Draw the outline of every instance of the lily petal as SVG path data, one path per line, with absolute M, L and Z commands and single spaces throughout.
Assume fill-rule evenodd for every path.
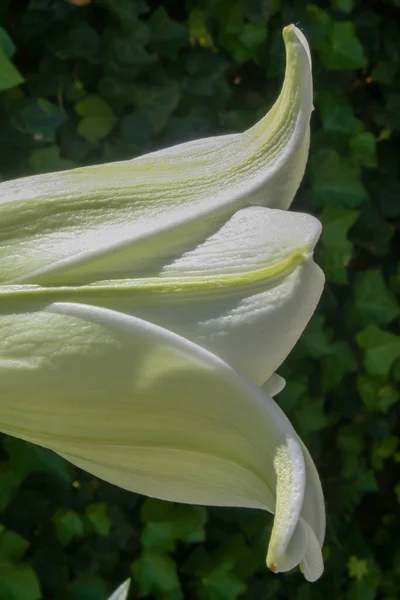
M 216 231 L 239 209 L 251 205 L 286 208 L 290 205 L 304 172 L 308 151 L 309 123 L 312 106 L 312 86 L 310 52 L 304 36 L 295 26 L 284 28 L 287 63 L 285 78 L 280 96 L 268 114 L 256 125 L 244 133 L 193 142 L 151 154 L 135 160 L 25 178 L 0 184 L 0 260 L 1 264 L 0 283 L 37 283 L 48 285 L 72 285 L 113 278 L 157 274 L 177 256 L 193 248 Z
M 183 336 L 211 351 L 258 385 L 263 384 L 281 364 L 296 342 L 314 311 L 322 291 L 324 278 L 322 272 L 312 261 L 312 252 L 320 231 L 320 224 L 316 219 L 308 215 L 254 207 L 250 207 L 237 212 L 220 230 L 196 248 L 166 266 L 158 277 L 104 281 L 86 286 L 55 287 L 28 285 L 0 286 L 0 310 L 7 310 L 22 303 L 26 310 L 40 303 L 51 303 L 59 301 L 76 302 L 100 306 L 132 315 L 157 324 Z
M 0 318 L 0 403 L 3 431 L 52 449 L 89 471 L 121 487 L 163 499 L 199 504 L 260 508 L 275 513 L 270 565 L 277 570 L 303 515 L 303 500 L 306 490 L 306 464 L 301 443 L 285 415 L 272 400 L 214 355 L 178 335 L 143 320 L 106 309 L 71 303 L 55 303 L 28 313 L 2 314 Z M 307 545 L 305 573 L 314 572 Z
M 270 397 L 273 398 L 283 390 L 286 384 L 286 380 L 276 373 L 273 373 L 267 381 L 262 385 L 262 389 L 265 394 Z
M 128 596 L 130 584 L 130 579 L 128 579 L 116 589 L 114 593 L 107 599 L 110 600 L 126 600 L 127 596 Z

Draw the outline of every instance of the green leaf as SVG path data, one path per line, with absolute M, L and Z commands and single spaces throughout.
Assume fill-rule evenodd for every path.
M 366 66 L 367 61 L 363 47 L 355 32 L 353 23 L 349 21 L 343 22 L 334 22 L 331 30 L 329 43 L 325 44 L 321 51 L 321 59 L 325 67 L 329 70 L 349 70 L 358 69 Z
M 400 400 L 400 393 L 391 384 L 384 384 L 380 381 L 363 375 L 357 376 L 357 389 L 368 411 L 374 411 L 386 414 L 390 408 Z
M 324 412 L 324 402 L 323 398 L 311 398 L 307 397 L 303 399 L 303 405 L 295 411 L 295 415 L 298 422 L 301 435 L 306 435 L 326 428 L 328 423 L 327 417 Z
M 103 6 L 108 9 L 110 13 L 119 23 L 127 31 L 134 29 L 137 24 L 139 15 L 147 10 L 147 6 L 144 0 L 135 0 L 135 3 L 130 0 L 102 0 Z
M 348 231 L 355 223 L 359 215 L 358 211 L 332 207 L 324 209 L 320 216 L 320 219 L 323 225 L 321 239 L 321 243 L 317 250 L 316 256 L 319 263 L 324 270 L 328 280 L 340 284 L 344 284 L 348 283 L 348 266 L 352 255 L 353 247 L 348 238 Z
M 243 31 L 240 36 L 241 42 L 248 48 L 252 50 L 257 50 L 260 45 L 264 44 L 267 38 L 267 30 L 264 25 L 260 25 L 251 23 L 247 23 L 244 27 Z
M 357 368 L 357 363 L 349 345 L 343 341 L 339 341 L 332 345 L 327 356 L 323 358 L 322 362 L 321 383 L 322 390 L 327 393 L 342 383 L 344 377 L 350 373 L 356 372 Z
M 289 412 L 293 410 L 300 400 L 306 393 L 308 389 L 308 383 L 306 377 L 302 377 L 297 380 L 291 377 L 287 382 L 285 388 L 279 394 L 277 401 L 279 405 L 285 412 Z
M 195 7 L 189 14 L 188 24 L 189 30 L 189 36 L 190 44 L 194 46 L 197 44 L 203 47 L 215 49 L 214 41 L 207 27 L 207 15 L 205 11 Z
M 369 571 L 367 561 L 360 559 L 353 555 L 352 555 L 348 562 L 348 570 L 349 576 L 358 579 L 356 580 L 361 580 L 367 575 Z
M 0 564 L 9 561 L 16 561 L 22 558 L 24 554 L 31 544 L 21 536 L 13 531 L 5 530 L 3 526 L 0 526 Z
M 141 515 L 142 519 L 146 524 L 141 538 L 143 547 L 148 548 L 159 548 L 168 551 L 174 550 L 176 541 L 181 540 L 188 543 L 192 543 L 204 541 L 205 537 L 204 527 L 207 516 L 206 509 L 201 507 L 167 503 L 152 499 L 147 499 L 142 506 Z
M 68 600 L 99 600 L 99 598 L 106 598 L 107 591 L 105 581 L 97 576 L 85 575 L 73 580 L 73 581 L 69 588 Z
M 75 109 L 78 114 L 83 117 L 79 123 L 77 130 L 78 134 L 91 143 L 95 143 L 107 136 L 115 125 L 117 119 L 112 109 L 100 96 L 94 95 L 88 95 L 82 100 L 75 104 Z
M 5 90 L 16 87 L 24 82 L 24 78 L 18 70 L 13 64 L 7 57 L 3 49 L 0 47 L 0 91 Z
M 348 14 L 352 12 L 354 8 L 355 4 L 355 0 L 331 0 L 332 7 L 336 10 L 338 10 L 344 13 Z
M 2 527 L 0 531 L 0 598 L 6 600 L 40 600 L 42 596 L 38 579 L 33 567 L 23 562 L 19 562 L 31 544 L 21 536 L 15 532 L 6 530 Z
M 372 71 L 370 76 L 372 81 L 378 83 L 383 84 L 389 86 L 392 84 L 397 72 L 398 68 L 398 63 L 394 61 L 379 61 L 376 65 Z
M 345 135 L 355 134 L 362 126 L 362 122 L 355 118 L 353 108 L 344 96 L 340 96 L 326 92 L 318 93 L 317 100 L 317 104 L 320 110 L 324 129 L 327 131 Z
M 400 483 L 399 483 L 395 486 L 395 490 L 394 490 L 396 495 L 397 501 L 400 505 Z
M 316 206 L 325 206 L 329 205 L 333 207 L 358 208 L 364 203 L 368 196 L 361 179 L 361 174 L 360 169 L 354 166 L 349 162 L 339 156 L 337 152 L 333 150 L 322 150 L 312 157 L 311 168 L 312 190 L 313 190 L 312 199 Z
M 32 137 L 35 141 L 42 142 L 54 142 L 58 128 L 65 122 L 67 115 L 63 109 L 44 98 L 40 97 L 33 99 L 25 99 L 20 103 L 18 113 L 12 117 L 13 124 L 18 130 L 27 134 Z
M 158 85 L 138 84 L 134 87 L 132 99 L 138 110 L 138 116 L 142 115 L 149 120 L 153 129 L 153 133 L 159 133 L 165 126 L 171 114 L 178 105 L 181 93 L 179 84 L 175 81 L 169 82 L 164 85 Z
M 331 344 L 332 335 L 325 327 L 324 318 L 319 315 L 315 315 L 310 321 L 298 343 L 298 348 L 301 354 L 307 357 L 318 358 L 325 356 L 329 353 Z
M 235 573 L 230 562 L 226 563 L 222 562 L 214 565 L 212 569 L 202 575 L 199 583 L 196 587 L 196 595 L 199 600 L 236 600 L 246 589 L 245 584 Z
M 171 19 L 163 6 L 159 6 L 153 13 L 148 22 L 151 33 L 151 40 L 150 45 L 151 49 L 165 56 L 174 56 L 178 50 L 184 47 L 188 44 L 188 39 L 189 35 L 187 27 L 182 23 L 177 20 Z
M 36 573 L 31 565 L 24 563 L 4 563 L 0 562 L 0 597 L 3 600 L 41 600 L 42 594 L 39 581 Z
M 83 537 L 84 533 L 84 526 L 81 517 L 74 511 L 60 508 L 56 512 L 52 519 L 55 529 L 57 538 L 63 546 L 67 546 L 73 539 Z
M 71 485 L 73 480 L 71 466 L 67 461 L 55 453 L 49 450 L 13 437 L 7 437 L 4 442 L 4 447 L 9 457 L 14 476 L 21 481 L 27 477 L 30 473 L 44 473 L 57 479 L 62 484 L 66 484 Z
M 100 47 L 100 36 L 96 30 L 83 21 L 78 21 L 75 26 L 61 34 L 57 35 L 49 44 L 50 48 L 55 55 L 63 60 L 78 59 L 84 58 L 93 63 L 97 63 Z
M 60 148 L 57 146 L 51 146 L 46 148 L 43 148 L 31 151 L 29 157 L 29 163 L 31 168 L 34 173 L 42 173 L 65 170 L 74 168 L 78 166 L 76 162 L 60 157 Z
M 400 315 L 400 306 L 391 290 L 387 286 L 380 270 L 375 269 L 365 271 L 357 275 L 354 285 L 354 305 L 358 315 L 364 324 L 372 322 L 382 326 L 387 325 Z
M 306 12 L 310 27 L 309 35 L 310 35 L 311 46 L 320 51 L 327 46 L 333 25 L 333 20 L 329 13 L 323 10 L 315 4 L 308 4 L 306 7 Z
M 132 565 L 132 572 L 139 589 L 139 594 L 145 596 L 155 593 L 156 594 L 161 593 L 162 598 L 168 600 L 182 600 L 183 597 L 175 563 L 167 554 L 153 549 L 148 549 L 143 551 L 140 557 Z
M 103 503 L 94 503 L 96 504 L 91 504 L 86 507 L 85 516 L 91 527 L 94 532 L 99 535 L 104 537 L 108 537 L 110 532 L 111 522 L 110 518 L 108 514 L 108 508 L 107 504 Z
M 3 52 L 6 58 L 11 59 L 15 52 L 16 48 L 14 42 L 3 27 L 0 27 L 0 48 Z
M 333 207 L 333 206 L 324 209 L 320 216 L 323 225 L 322 236 L 323 242 L 326 247 L 330 249 L 339 248 L 346 244 L 348 232 L 357 220 L 359 215 L 359 211 Z
M 370 132 L 365 131 L 357 134 L 350 139 L 350 148 L 353 156 L 359 164 L 367 168 L 376 168 L 378 164 L 377 162 L 376 149 L 376 137 Z
M 394 334 L 383 330 L 374 325 L 369 325 L 356 336 L 357 343 L 365 351 L 364 362 L 365 367 L 368 374 L 373 375 L 387 376 L 395 360 L 400 357 L 400 336 Z
M 372 465 L 375 471 L 382 471 L 385 466 L 385 461 L 394 457 L 400 441 L 397 436 L 388 436 L 381 440 L 378 440 L 373 443 L 372 450 Z
M 122 139 L 130 143 L 134 144 L 139 148 L 144 148 L 149 144 L 152 134 L 152 128 L 148 119 L 136 113 L 132 113 L 123 117 L 120 122 L 120 131 Z

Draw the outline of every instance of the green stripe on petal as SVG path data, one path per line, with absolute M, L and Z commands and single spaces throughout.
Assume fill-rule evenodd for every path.
M 308 150 L 308 130 L 312 104 L 311 67 L 307 43 L 299 30 L 290 25 L 284 32 L 287 60 L 286 74 L 281 94 L 270 112 L 255 126 L 245 133 L 184 144 L 134 160 L 30 177 L 0 184 L 0 260 L 1 266 L 0 279 L 2 283 L 33 283 L 45 285 L 75 285 L 103 279 L 158 275 L 163 267 L 214 233 L 239 209 L 253 204 L 288 208 L 304 173 Z

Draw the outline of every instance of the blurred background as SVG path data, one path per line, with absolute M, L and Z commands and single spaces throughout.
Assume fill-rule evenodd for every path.
M 399 302 L 400 272 L 398 263 L 400 200 L 400 0 L 323 0 L 314 4 L 296 0 L 0 0 L 0 175 L 3 179 L 134 157 L 141 153 L 194 138 L 244 130 L 268 110 L 280 89 L 284 68 L 283 26 L 293 22 L 302 28 L 311 43 L 315 76 L 315 106 L 310 163 L 293 208 L 318 215 L 324 227 L 315 258 L 326 272 L 327 284 L 319 309 L 296 348 L 280 371 L 289 383 L 277 399 L 308 446 L 320 471 L 326 498 L 328 521 L 325 576 L 315 584 L 306 584 L 299 572 L 276 576 L 265 569 L 265 554 L 272 517 L 252 510 L 217 509 L 169 504 L 124 492 L 72 467 L 54 454 L 12 438 L 2 438 L 0 453 L 0 600 L 101 600 L 126 577 L 132 576 L 131 598 L 163 600 L 339 600 L 397 600 L 400 596 L 400 525 L 399 432 L 396 416 L 400 370 Z

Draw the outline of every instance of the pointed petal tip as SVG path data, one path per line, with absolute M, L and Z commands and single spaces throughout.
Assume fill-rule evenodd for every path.
M 283 28 L 282 33 L 284 39 L 287 44 L 296 40 L 300 41 L 304 45 L 308 45 L 305 37 L 302 31 L 297 27 L 293 24 L 289 24 Z
M 291 24 L 285 27 L 284 26 L 282 33 L 285 44 L 286 45 L 294 44 L 299 43 L 306 53 L 308 57 L 311 67 L 311 54 L 309 46 L 307 39 L 302 31 L 297 27 L 293 24 Z
M 278 572 L 278 568 L 276 564 L 274 563 L 269 563 L 267 560 L 267 567 L 272 573 L 277 574 Z

